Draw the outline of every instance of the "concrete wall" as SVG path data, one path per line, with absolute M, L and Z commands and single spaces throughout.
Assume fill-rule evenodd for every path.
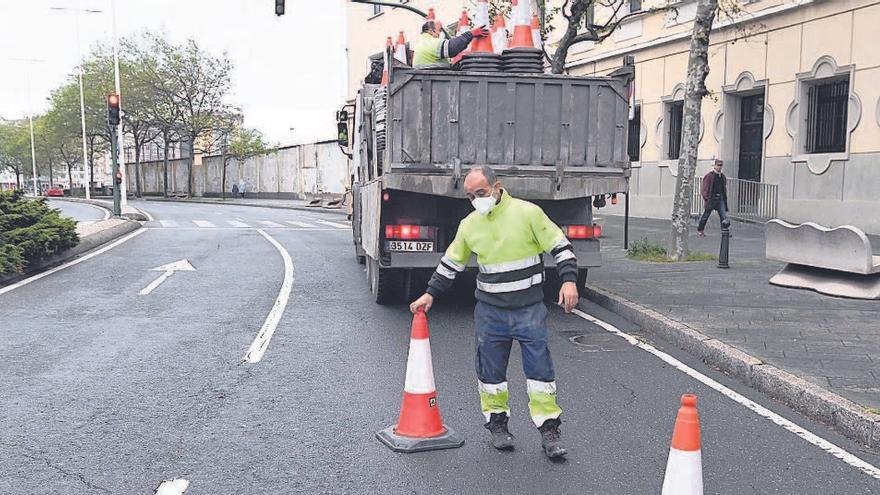
M 741 24 L 738 29 L 723 27 L 713 32 L 709 55 L 710 71 L 706 85 L 713 94 L 703 100 L 704 133 L 700 143 L 698 175 L 706 173 L 715 157 L 724 159 L 727 176 L 738 177 L 738 98 L 753 94 L 764 94 L 764 146 L 761 181 L 779 186 L 779 217 L 792 222 L 812 221 L 831 227 L 849 223 L 870 233 L 880 233 L 880 56 L 873 29 L 880 24 L 880 0 L 811 1 L 797 7 L 794 3 L 773 0 L 750 3 L 752 21 Z M 642 159 L 634 165 L 631 183 L 631 214 L 642 216 L 669 218 L 677 173 L 675 162 L 664 159 L 664 103 L 678 96 L 686 77 L 688 38 L 662 42 L 662 38 L 691 28 L 665 24 L 665 13 L 643 18 L 642 36 L 622 41 L 611 41 L 575 52 L 573 74 L 602 74 L 619 65 L 624 53 L 636 56 L 636 101 L 641 104 Z M 799 146 L 798 136 L 804 134 L 803 117 L 805 82 L 811 78 L 846 73 L 850 76 L 849 126 L 846 153 L 807 155 Z
M 233 184 L 239 184 L 243 179 L 249 195 L 271 198 L 305 198 L 320 195 L 342 195 L 348 183 L 347 159 L 340 151 L 335 141 L 327 141 L 280 148 L 244 161 L 230 160 L 226 170 L 226 191 L 230 192 Z M 205 156 L 193 167 L 194 191 L 195 196 L 218 196 L 221 190 L 222 156 Z M 142 186 L 145 194 L 162 194 L 162 181 L 163 163 L 159 161 L 142 163 Z M 187 181 L 187 159 L 176 159 L 169 162 L 169 192 L 185 192 Z M 134 164 L 127 164 L 129 189 L 135 191 Z

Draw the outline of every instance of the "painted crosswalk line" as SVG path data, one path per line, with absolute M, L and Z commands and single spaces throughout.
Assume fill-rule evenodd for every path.
M 339 223 L 321 220 L 318 220 L 318 223 L 336 228 L 343 229 L 347 229 L 351 228 L 350 225 Z
M 208 228 L 216 227 L 215 226 L 212 222 L 204 220 L 193 220 L 191 221 L 199 227 Z
M 314 228 L 315 226 L 311 224 L 303 222 L 289 220 L 285 222 L 287 223 L 297 227 L 306 228 Z
M 272 221 L 259 221 L 259 223 L 267 227 L 276 228 L 282 227 L 284 226 L 280 224 Z
M 229 220 L 228 223 L 234 227 L 243 228 L 248 228 L 251 226 L 241 221 L 235 220 Z
M 177 227 L 178 225 L 179 224 L 175 221 L 171 220 L 160 220 L 160 224 L 161 223 L 163 227 Z

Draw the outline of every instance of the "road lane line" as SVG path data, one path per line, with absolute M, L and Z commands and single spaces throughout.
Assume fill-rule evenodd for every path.
M 176 221 L 170 220 L 161 220 L 159 221 L 163 227 L 170 228 L 178 227 L 178 223 Z
M 284 276 L 282 284 L 274 304 L 256 337 L 242 361 L 254 364 L 261 360 L 265 351 L 286 308 L 292 287 L 293 277 L 293 265 L 288 251 L 271 236 L 261 229 L 256 230 L 273 245 L 281 255 L 284 263 Z
M 144 214 L 144 215 L 147 219 L 147 221 L 153 221 L 155 220 L 153 216 L 147 211 L 142 209 L 138 209 L 138 211 L 139 211 Z
M 318 220 L 318 223 L 329 226 L 341 229 L 349 229 L 350 227 L 349 225 L 338 223 L 327 221 L 322 220 Z
M 258 223 L 262 224 L 268 227 L 275 228 L 282 227 L 284 226 L 280 224 L 275 222 L 269 221 L 259 221 Z
M 880 479 L 880 469 L 843 449 L 770 410 L 760 405 L 681 362 L 670 355 L 620 330 L 613 325 L 590 315 L 576 308 L 573 313 L 605 330 L 626 340 L 632 345 L 641 349 L 653 355 L 666 363 L 750 410 L 787 430 L 849 465 L 876 479 Z
M 249 224 L 236 220 L 229 220 L 228 223 L 234 227 L 243 228 L 247 228 L 251 226 Z
M 183 495 L 189 487 L 189 481 L 182 478 L 176 478 L 178 479 L 165 480 L 159 485 L 153 495 Z
M 49 270 L 20 281 L 16 283 L 0 289 L 0 295 L 10 292 L 15 289 L 52 274 L 66 268 L 77 264 L 92 258 L 109 250 L 147 231 L 147 229 L 141 228 L 97 250 L 58 266 Z
M 212 223 L 212 222 L 204 220 L 193 220 L 191 221 L 199 227 L 206 228 L 212 228 L 216 226 Z
M 308 223 L 297 221 L 285 221 L 288 223 L 295 226 L 305 228 L 310 228 L 314 227 L 313 225 Z

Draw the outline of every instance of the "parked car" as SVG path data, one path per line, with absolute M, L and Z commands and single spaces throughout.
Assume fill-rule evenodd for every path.
M 63 189 L 59 187 L 51 187 L 46 190 L 46 196 L 53 197 L 63 197 L 64 195 Z

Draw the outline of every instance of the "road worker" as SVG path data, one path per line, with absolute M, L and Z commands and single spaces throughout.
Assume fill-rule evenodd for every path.
M 508 428 L 509 415 L 507 369 L 512 341 L 519 341 L 527 384 L 531 419 L 540 431 L 544 453 L 552 459 L 567 455 L 559 431 L 561 410 L 556 400 L 555 372 L 549 349 L 546 321 L 548 310 L 543 301 L 544 253 L 553 256 L 562 282 L 557 303 L 570 313 L 579 301 L 576 258 L 571 244 L 557 225 L 535 204 L 514 198 L 505 190 L 490 167 L 482 166 L 471 169 L 464 180 L 464 189 L 476 210 L 461 221 L 455 237 L 430 280 L 426 293 L 411 304 L 410 308 L 414 313 L 421 309 L 430 310 L 435 297 L 451 287 L 457 274 L 464 270 L 472 254 L 476 254 L 479 267 L 475 297 L 476 366 L 481 407 L 495 448 L 505 450 L 513 448 L 513 437 Z
M 422 27 L 422 32 L 415 46 L 413 63 L 415 67 L 438 64 L 449 64 L 449 60 L 465 50 L 473 39 L 488 36 L 489 32 L 486 26 L 480 26 L 448 40 L 441 38 L 442 28 L 440 21 L 434 20 L 425 22 Z

